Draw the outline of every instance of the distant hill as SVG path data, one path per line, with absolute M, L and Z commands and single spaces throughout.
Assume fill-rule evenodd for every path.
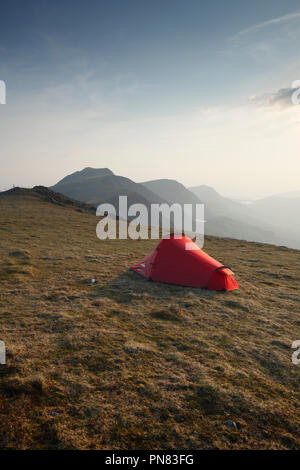
M 240 239 L 244 240 L 278 244 L 282 244 L 282 239 L 273 232 L 272 228 L 267 225 L 261 227 L 261 221 L 255 218 L 251 210 L 247 206 L 223 197 L 212 188 L 205 185 L 187 189 L 184 185 L 174 180 L 162 179 L 141 183 L 161 196 L 168 200 L 169 203 L 192 204 L 203 203 L 205 207 L 205 234 Z
M 271 230 L 264 229 L 259 226 L 253 225 L 252 224 L 222 216 L 218 216 L 207 220 L 205 227 L 205 233 L 211 235 L 237 239 L 241 240 L 261 242 L 262 243 L 270 243 L 279 245 L 282 244 L 282 240 Z
M 175 203 L 188 204 L 195 204 L 201 202 L 195 194 L 189 190 L 182 184 L 175 180 L 167 179 L 161 179 L 157 180 L 147 181 L 141 184 L 167 201 L 171 204 Z
M 269 223 L 283 231 L 289 232 L 292 236 L 297 237 L 300 241 L 300 197 L 289 197 L 285 196 L 274 196 L 255 201 L 251 206 L 251 208 L 258 217 L 268 223 Z
M 214 217 L 226 217 L 239 220 L 244 222 L 248 224 L 252 221 L 253 224 L 259 223 L 255 218 L 251 208 L 244 204 L 237 202 L 225 197 L 221 196 L 216 190 L 209 186 L 203 185 L 198 186 L 189 188 L 198 198 L 202 200 L 206 207 L 213 213 Z
M 272 197 L 261 201 L 257 201 L 250 205 L 246 205 L 222 196 L 209 186 L 203 185 L 193 187 L 188 189 L 176 180 L 162 179 L 137 183 L 126 177 L 117 175 L 107 168 L 98 169 L 90 168 L 85 168 L 65 177 L 56 184 L 51 189 L 75 200 L 83 202 L 95 207 L 104 202 L 113 204 L 118 213 L 119 195 L 126 195 L 128 199 L 128 206 L 138 203 L 146 206 L 150 215 L 150 204 L 178 203 L 182 206 L 186 204 L 192 204 L 193 208 L 196 204 L 205 203 L 205 233 L 209 235 L 223 236 L 239 239 L 284 245 L 294 248 L 300 249 L 300 231 L 299 198 Z M 195 211 L 191 217 L 195 226 Z M 283 217 L 278 219 L 278 208 Z M 171 216 L 171 228 L 175 220 Z
M 221 220 L 230 219 L 230 220 L 234 222 L 235 232 L 238 228 L 238 223 L 242 224 L 241 228 L 241 232 L 244 232 L 246 228 L 251 226 L 256 229 L 250 233 L 256 233 L 257 235 L 261 235 L 261 240 L 265 240 L 265 234 L 268 233 L 271 238 L 272 227 L 261 227 L 261 220 L 257 218 L 255 212 L 250 205 L 243 204 L 221 195 L 212 187 L 205 185 L 201 185 L 196 187 L 188 188 L 198 197 L 202 200 L 208 210 L 213 214 L 213 218 L 221 217 Z M 229 230 L 229 221 L 227 220 L 227 226 Z
M 102 202 L 110 202 L 115 204 L 118 200 L 119 195 L 126 195 L 128 198 L 128 204 L 138 203 L 142 203 L 148 206 L 152 203 L 160 204 L 166 202 L 165 200 L 147 188 L 125 177 L 114 175 L 109 169 L 97 169 L 85 168 L 85 169 L 68 176 L 50 188 L 56 191 L 78 200 L 86 202 L 96 207 Z
M 193 229 L 196 230 L 196 226 L 195 224 L 196 218 L 196 214 L 195 210 L 196 204 L 202 204 L 202 201 L 194 194 L 190 191 L 182 184 L 175 180 L 167 179 L 161 179 L 157 180 L 147 181 L 140 184 L 142 185 L 158 195 L 163 198 L 171 205 L 175 203 L 180 205 L 185 211 L 185 217 L 191 217 L 193 225 Z M 205 218 L 212 215 L 209 209 L 205 207 Z M 192 210 L 188 210 L 182 206 L 188 204 L 192 206 Z
M 291 191 L 274 195 L 274 196 L 278 197 L 289 198 L 300 198 L 300 190 L 295 190 L 297 191 Z
M 69 175 L 68 175 L 58 182 L 57 184 L 62 184 L 71 182 L 73 183 L 77 182 L 81 182 L 88 179 L 113 175 L 113 173 L 110 169 L 106 168 L 94 169 L 96 168 L 87 167 L 80 171 L 77 171 Z
M 300 205 L 300 200 L 274 197 L 255 202 L 248 205 L 237 202 L 222 196 L 211 187 L 204 185 L 193 187 L 189 189 L 204 202 L 206 208 L 213 214 L 213 218 L 208 217 L 208 221 L 206 225 L 206 233 L 220 236 L 221 234 L 234 238 L 284 245 L 299 249 L 300 247 L 300 237 L 296 236 L 300 228 L 300 219 L 299 215 Z M 296 221 L 292 218 L 298 213 Z

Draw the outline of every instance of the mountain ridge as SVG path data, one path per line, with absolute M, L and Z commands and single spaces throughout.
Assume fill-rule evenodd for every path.
M 130 179 L 113 173 L 109 168 L 95 168 L 87 167 L 63 178 L 50 189 L 63 194 L 75 200 L 81 201 L 96 207 L 102 202 L 114 204 L 118 213 L 119 195 L 126 195 L 128 199 L 128 206 L 138 203 L 145 205 L 149 211 L 151 204 L 170 204 L 178 203 L 183 207 L 185 203 L 194 206 L 203 203 L 205 207 L 206 233 L 217 236 L 227 236 L 238 239 L 289 246 L 293 248 L 300 249 L 297 230 L 292 231 L 286 222 L 286 228 L 274 223 L 274 218 L 270 217 L 269 210 L 258 210 L 257 206 L 264 204 L 260 202 L 246 205 L 222 196 L 213 188 L 207 185 L 201 185 L 187 188 L 181 183 L 172 179 L 162 179 L 145 181 L 141 183 L 137 183 Z M 195 218 L 193 222 L 195 228 Z
M 67 207 L 71 207 L 75 209 L 80 210 L 86 211 L 91 213 L 95 213 L 95 208 L 90 205 L 80 201 L 75 200 L 64 195 L 58 192 L 56 192 L 44 186 L 39 185 L 32 188 L 27 188 L 15 187 L 10 189 L 6 191 L 0 192 L 0 198 L 10 197 L 15 196 L 36 198 L 54 204 Z
M 97 206 L 103 201 L 116 200 L 116 195 L 123 195 L 128 197 L 128 199 L 134 199 L 134 203 L 143 203 L 148 202 L 148 205 L 152 203 L 162 204 L 167 202 L 151 191 L 126 177 L 113 174 L 104 174 L 100 176 L 94 176 L 90 174 L 87 178 L 85 175 L 80 180 L 80 173 L 85 172 L 86 168 L 80 172 L 76 172 L 72 175 L 69 175 L 58 183 L 50 188 L 67 196 Z M 95 171 L 99 171 L 103 169 L 98 169 Z

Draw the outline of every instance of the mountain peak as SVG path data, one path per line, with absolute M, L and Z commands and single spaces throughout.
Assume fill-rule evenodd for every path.
M 57 184 L 65 183 L 81 181 L 86 179 L 98 177 L 103 177 L 115 174 L 110 169 L 106 168 L 98 168 L 86 167 L 81 170 L 68 175 L 58 182 Z
M 161 179 L 157 180 L 153 180 L 142 183 L 141 184 L 165 200 L 170 204 L 178 203 L 182 205 L 185 204 L 189 204 L 193 205 L 201 203 L 201 202 L 197 196 L 189 190 L 182 184 L 176 180 L 170 179 Z

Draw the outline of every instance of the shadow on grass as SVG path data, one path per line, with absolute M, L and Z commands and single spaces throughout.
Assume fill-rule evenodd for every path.
M 170 299 L 176 297 L 180 298 L 192 295 L 201 298 L 210 298 L 219 295 L 224 295 L 224 292 L 220 292 L 199 288 L 195 288 L 182 286 L 147 280 L 132 270 L 129 269 L 103 286 L 96 287 L 94 293 L 111 299 L 120 303 L 130 303 L 135 296 L 145 294 L 156 299 Z

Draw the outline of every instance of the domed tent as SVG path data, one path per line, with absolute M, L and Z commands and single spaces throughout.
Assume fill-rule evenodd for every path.
M 150 280 L 191 287 L 206 288 L 213 290 L 231 290 L 238 289 L 238 285 L 233 276 L 233 273 L 229 267 L 223 265 L 211 257 L 198 247 L 191 239 L 184 235 L 180 238 L 176 238 L 172 234 L 169 239 L 166 238 L 161 241 L 154 251 L 132 268 L 137 273 Z M 189 246 L 187 250 L 187 243 Z

